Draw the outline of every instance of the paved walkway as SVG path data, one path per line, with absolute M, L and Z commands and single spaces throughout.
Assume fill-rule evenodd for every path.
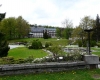
M 22 45 L 9 45 L 10 49 L 11 49 L 19 47 L 25 47 Z

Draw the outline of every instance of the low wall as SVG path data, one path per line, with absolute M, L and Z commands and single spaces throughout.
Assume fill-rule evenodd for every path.
M 70 70 L 75 69 L 85 69 L 86 67 L 86 63 L 84 61 L 81 61 L 77 62 L 57 62 L 43 63 L 38 64 L 32 63 L 34 64 L 31 63 L 27 64 L 29 63 L 25 64 L 16 64 L 4 65 L 0 65 L 0 75 L 10 75 L 19 74 L 34 73 L 49 72 L 53 72 L 64 71 L 68 70 L 72 69 Z

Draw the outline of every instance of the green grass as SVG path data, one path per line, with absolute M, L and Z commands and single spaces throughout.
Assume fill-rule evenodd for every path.
M 47 55 L 47 53 L 42 50 L 32 50 L 34 49 L 31 50 L 24 47 L 22 48 L 21 46 L 20 48 L 16 48 L 9 50 L 8 55 L 9 56 L 13 56 L 15 59 L 20 58 L 25 58 L 31 56 L 35 57 L 33 58 L 38 58 L 43 57 Z M 42 42 L 43 46 L 46 42 L 50 42 L 54 45 L 59 45 L 66 46 L 68 42 L 68 40 L 64 39 L 57 40 L 56 38 L 52 39 L 54 38 L 47 39 L 39 38 L 27 38 L 25 39 L 11 40 L 9 41 L 10 43 L 18 41 L 23 41 L 32 42 L 34 40 L 38 39 Z
M 95 51 L 91 53 L 97 55 L 100 57 L 100 48 L 90 48 Z
M 89 70 L 85 69 L 86 70 L 71 70 L 64 72 L 55 72 L 51 73 L 49 72 L 34 74 L 30 74 L 18 75 L 13 76 L 15 75 L 11 76 L 6 76 L 0 77 L 0 80 L 100 80 L 100 73 L 100 69 Z M 99 79 L 97 79 L 98 77 Z
M 20 48 L 16 48 L 9 50 L 8 55 L 8 56 L 12 56 L 16 59 L 20 58 L 23 59 L 21 58 L 26 58 L 30 56 L 33 56 L 35 58 L 40 58 L 48 55 L 48 53 L 47 53 L 41 49 L 37 50 L 31 49 L 29 49 L 25 47 L 18 47 Z
M 66 46 L 68 44 L 68 40 L 66 39 L 62 39 L 58 40 L 55 38 L 46 39 L 40 38 L 24 38 L 26 39 L 22 39 L 10 40 L 9 43 L 18 42 L 22 41 L 26 41 L 31 43 L 33 40 L 39 39 L 42 43 L 44 46 L 45 42 L 50 42 L 54 45 L 59 45 Z

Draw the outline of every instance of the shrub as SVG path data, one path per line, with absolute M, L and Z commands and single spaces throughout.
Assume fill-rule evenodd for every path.
M 37 41 L 38 49 L 42 49 L 42 44 L 38 39 Z
M 34 49 L 33 48 L 31 45 L 27 47 L 30 49 Z
M 8 52 L 10 48 L 8 45 L 7 40 L 6 42 L 5 35 L 4 34 L 0 32 L 0 57 L 6 57 L 8 54 Z
M 42 43 L 38 40 L 33 40 L 32 45 L 31 45 L 27 48 L 32 49 L 42 49 Z
M 32 61 L 34 63 L 41 63 L 42 62 L 42 58 L 37 58 Z
M 18 64 L 25 63 L 25 60 L 23 59 L 18 59 L 14 61 L 16 62 L 14 63 Z
M 34 59 L 34 57 L 33 56 L 29 56 L 29 57 L 25 59 L 25 62 L 27 62 L 31 63 Z
M 100 43 L 97 43 L 97 46 L 100 47 Z
M 49 42 L 46 42 L 45 44 L 45 48 L 47 48 L 53 44 Z
M 96 41 L 91 41 L 91 47 L 92 47 L 96 46 Z
M 14 58 L 11 56 L 7 57 L 2 57 L 2 64 L 14 64 L 15 61 Z
M 82 58 L 81 54 L 79 50 L 73 50 L 75 51 L 68 52 L 66 56 L 66 60 L 69 61 L 75 61 L 80 60 L 78 61 L 82 60 Z

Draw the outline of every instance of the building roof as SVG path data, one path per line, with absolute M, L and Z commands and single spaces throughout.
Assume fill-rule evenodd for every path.
M 56 28 L 44 28 L 44 30 L 49 30 L 56 31 Z
M 31 27 L 31 32 L 43 32 L 44 28 L 42 27 L 34 26 L 36 27 Z
M 52 31 L 56 31 L 56 28 L 44 28 L 43 26 L 31 25 L 30 24 L 31 31 L 32 33 L 36 33 L 43 32 L 43 30 Z

